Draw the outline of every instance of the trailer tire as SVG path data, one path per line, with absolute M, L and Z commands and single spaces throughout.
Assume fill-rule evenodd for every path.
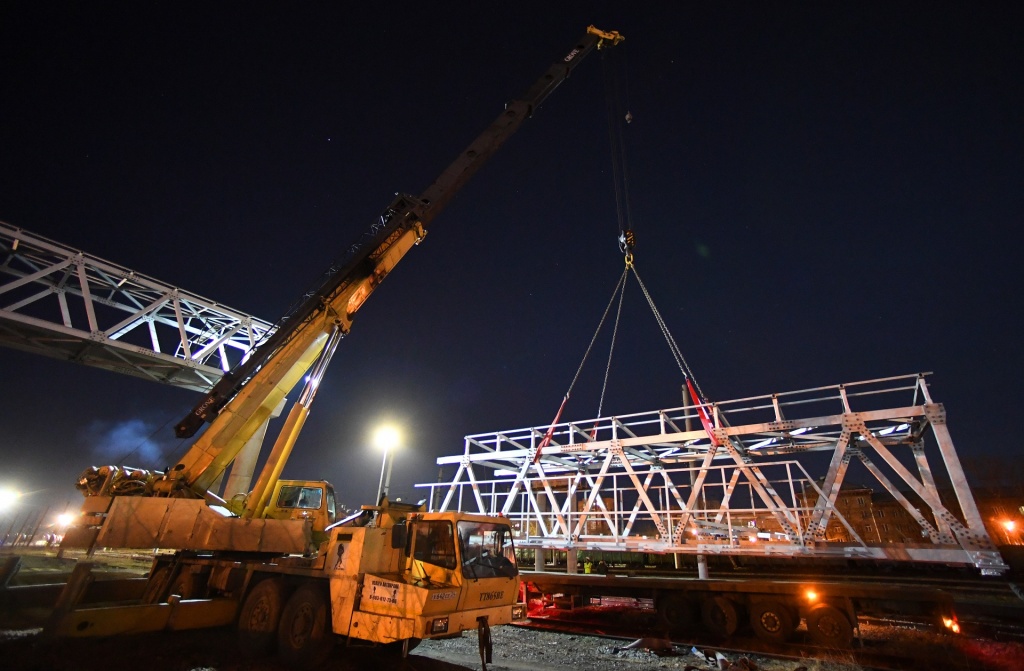
M 781 601 L 774 599 L 768 599 L 753 603 L 750 607 L 750 624 L 756 636 L 765 641 L 779 643 L 787 641 L 794 632 L 796 624 L 790 607 Z
M 249 592 L 240 611 L 237 626 L 239 647 L 243 654 L 250 657 L 266 656 L 272 653 L 274 649 L 279 623 L 287 594 L 287 589 L 284 581 L 278 578 L 269 578 L 257 583 Z
M 703 602 L 701 610 L 703 624 L 712 634 L 722 637 L 730 637 L 737 631 L 739 622 L 739 614 L 736 604 L 725 596 L 708 596 Z
M 285 605 L 278 628 L 278 655 L 284 664 L 298 668 L 308 668 L 320 666 L 327 658 L 333 647 L 335 641 L 330 619 L 330 602 L 322 586 L 314 583 L 306 583 L 297 588 Z
M 822 604 L 813 609 L 807 616 L 807 628 L 811 641 L 819 645 L 841 649 L 849 648 L 853 641 L 853 627 L 848 618 L 840 609 L 828 604 Z
M 694 624 L 696 619 L 695 615 L 696 611 L 695 604 L 692 600 L 681 594 L 671 592 L 662 595 L 657 602 L 657 610 L 660 623 L 671 631 L 680 632 L 687 632 Z

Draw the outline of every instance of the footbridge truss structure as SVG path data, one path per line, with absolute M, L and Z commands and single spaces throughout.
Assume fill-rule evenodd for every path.
M 466 436 L 463 453 L 437 459 L 443 473 L 456 469 L 451 481 L 416 485 L 430 490 L 431 509 L 501 514 L 513 520 L 519 548 L 842 558 L 974 565 L 984 573 L 1001 573 L 1008 568 L 988 536 L 953 445 L 942 404 L 932 400 L 924 373 L 742 399 L 554 425 L 551 442 L 544 441 L 551 427 L 542 426 Z M 843 488 L 864 490 L 865 483 L 903 510 L 914 527 L 913 542 L 881 542 L 863 532 L 865 524 L 843 505 Z M 706 430 L 699 419 L 703 408 L 712 423 Z
M 55 358 L 62 359 L 198 391 L 206 391 L 274 329 L 271 324 L 208 299 L 176 288 L 137 272 L 0 221 L 0 345 Z

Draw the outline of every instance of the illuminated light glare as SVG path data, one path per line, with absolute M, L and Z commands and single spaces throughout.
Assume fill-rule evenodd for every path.
M 401 435 L 398 429 L 391 425 L 384 425 L 379 427 L 374 431 L 373 438 L 373 444 L 382 450 L 387 451 L 397 447 L 401 439 Z
M 818 597 L 817 593 L 813 590 L 807 590 L 805 593 L 806 598 L 810 601 L 816 601 Z
M 70 513 L 63 513 L 58 515 L 56 519 L 58 526 L 63 527 L 67 527 L 73 520 L 75 516 Z
M 807 432 L 811 430 L 811 428 L 809 427 L 801 427 L 789 433 L 792 435 L 800 435 Z
M 11 488 L 5 488 L 0 488 L 0 511 L 4 511 L 13 507 L 21 496 L 21 493 Z
M 1015 530 L 1016 524 L 1014 520 L 1005 520 L 1001 523 L 1007 532 L 1012 532 Z

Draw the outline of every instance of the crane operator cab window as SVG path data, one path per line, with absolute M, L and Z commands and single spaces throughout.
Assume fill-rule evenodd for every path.
M 451 570 L 456 568 L 457 564 L 454 537 L 452 523 L 448 521 L 418 521 L 412 526 L 413 532 L 413 558 L 422 562 Z
M 515 559 L 511 528 L 505 523 L 483 523 L 463 521 L 458 523 L 458 531 L 462 560 L 462 571 L 465 578 L 515 577 L 518 573 Z
M 287 485 L 281 487 L 281 492 L 278 501 L 278 507 L 285 508 L 298 508 L 310 510 L 317 510 L 321 507 L 323 495 L 323 491 L 320 487 L 292 486 Z

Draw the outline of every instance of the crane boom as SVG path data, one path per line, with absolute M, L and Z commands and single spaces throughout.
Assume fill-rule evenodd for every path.
M 539 106 L 574 70 L 591 51 L 623 41 L 617 32 L 604 32 L 591 26 L 564 57 L 553 63 L 522 97 L 507 104 L 502 112 L 418 197 L 399 193 L 369 230 L 369 240 L 351 249 L 349 255 L 325 274 L 319 287 L 305 294 L 299 304 L 280 321 L 274 334 L 255 347 L 240 364 L 223 377 L 175 428 L 177 437 L 194 436 L 205 421 L 212 423 L 171 472 L 168 479 L 203 496 L 245 444 L 321 354 L 332 329 L 346 335 L 359 308 L 408 251 L 423 239 L 427 227 L 461 188 Z M 295 431 L 301 428 L 301 418 L 296 418 Z

